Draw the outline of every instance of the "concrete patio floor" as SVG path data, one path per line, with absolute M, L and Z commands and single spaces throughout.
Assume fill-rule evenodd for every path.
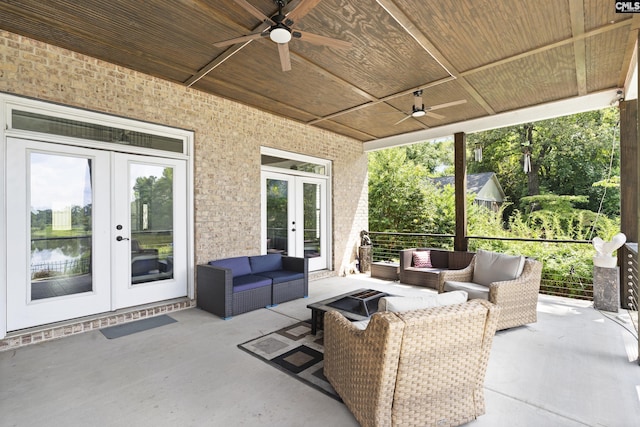
M 198 309 L 169 313 L 178 322 L 109 341 L 99 330 L 0 353 L 0 426 L 316 426 L 358 426 L 357 422 L 344 405 L 237 348 L 237 344 L 310 317 L 306 304 L 354 289 L 365 287 L 388 291 L 395 294 L 422 294 L 433 291 L 370 278 L 366 275 L 328 278 L 310 282 L 310 297 L 240 315 L 226 321 Z M 561 426 L 593 426 L 632 427 L 640 424 L 640 368 L 637 361 L 637 335 L 625 311 L 610 313 L 594 310 L 591 303 L 540 295 L 538 323 L 496 333 L 485 383 L 486 414 L 466 425 L 474 427 Z

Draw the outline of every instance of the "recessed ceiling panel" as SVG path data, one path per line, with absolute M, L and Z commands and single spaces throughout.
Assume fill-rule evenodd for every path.
M 356 8 L 353 2 L 341 0 L 325 0 L 300 21 L 299 28 L 306 31 L 351 42 L 353 47 L 343 50 L 325 47 L 319 49 L 309 43 L 298 41 L 292 44 L 292 49 L 340 77 L 345 79 L 375 97 L 379 98 L 430 82 L 439 80 L 449 76 L 448 72 L 419 44 L 374 0 L 359 0 Z
M 362 129 L 378 138 L 387 136 L 399 133 L 408 132 L 424 129 L 424 125 L 412 119 L 402 120 L 407 117 L 407 114 L 383 103 L 377 103 L 369 107 L 353 111 L 335 118 L 333 120 L 347 126 Z
M 589 92 L 602 90 L 608 88 L 618 85 L 622 86 L 627 73 L 619 73 L 623 66 L 624 53 L 627 49 L 628 43 L 628 32 L 627 28 L 622 28 L 618 30 L 604 33 L 587 39 L 586 44 L 586 55 L 587 87 Z
M 298 108 L 315 115 L 322 116 L 331 114 L 369 101 L 359 94 L 347 83 L 335 78 L 329 73 L 315 67 L 303 58 L 291 53 L 291 71 L 282 72 L 276 43 L 262 39 L 250 43 L 210 73 L 213 78 L 233 84 L 244 89 Z
M 210 78 L 200 79 L 197 84 L 193 86 L 195 89 L 210 93 L 215 93 L 221 97 L 255 107 L 255 108 L 298 121 L 304 122 L 308 122 L 317 118 L 317 117 L 293 106 L 269 98 L 253 91 L 247 91 L 230 83 Z
M 488 63 L 537 48 L 572 36 L 568 1 L 549 0 L 517 1 L 476 0 L 463 2 L 411 0 L 397 3 L 402 10 L 414 20 L 416 26 L 422 30 L 458 71 L 466 71 Z
M 503 112 L 576 96 L 578 92 L 574 58 L 572 46 L 563 46 L 556 49 L 546 51 L 466 76 L 466 78 L 471 84 L 497 112 Z

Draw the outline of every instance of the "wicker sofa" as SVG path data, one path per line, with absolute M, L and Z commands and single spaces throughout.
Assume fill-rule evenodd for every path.
M 462 290 L 467 292 L 470 299 L 485 299 L 502 308 L 497 329 L 500 330 L 537 322 L 537 305 L 543 264 L 539 261 L 529 258 L 512 256 L 479 250 L 468 267 L 461 270 L 442 272 L 440 293 L 449 291 Z M 517 271 L 508 272 L 509 268 L 504 264 L 500 266 L 500 259 L 506 259 L 509 263 L 517 262 L 517 258 L 521 258 L 522 266 L 514 267 Z
M 197 306 L 207 311 L 227 319 L 232 316 L 260 308 L 271 306 L 287 301 L 308 296 L 308 260 L 304 258 L 291 257 L 278 254 L 268 254 L 256 256 L 243 256 L 212 261 L 205 265 L 197 265 Z
M 411 248 L 402 250 L 400 252 L 399 279 L 401 283 L 418 286 L 423 286 L 438 290 L 441 284 L 440 275 L 441 271 L 462 269 L 468 266 L 474 255 L 472 252 L 458 251 L 452 251 L 434 248 Z M 422 253 L 426 253 L 428 250 L 432 267 L 417 267 L 414 263 L 414 252 Z
M 359 329 L 336 311 L 326 312 L 324 320 L 324 374 L 357 420 L 363 426 L 457 426 L 473 420 L 485 412 L 483 388 L 486 369 L 500 309 L 487 301 L 474 300 L 464 303 L 396 313 L 388 311 L 373 314 L 365 330 Z

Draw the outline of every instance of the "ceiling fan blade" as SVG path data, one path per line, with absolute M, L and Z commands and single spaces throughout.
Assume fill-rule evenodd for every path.
M 266 21 L 273 22 L 272 20 L 263 13 L 245 0 L 234 0 L 234 2 L 240 6 L 252 15 L 261 21 Z
M 285 16 L 289 19 L 294 22 L 300 19 L 308 13 L 317 6 L 317 4 L 322 0 L 301 0 L 299 4 L 290 12 Z
M 278 49 L 282 70 L 283 71 L 287 71 L 291 70 L 291 65 L 290 54 L 288 46 L 288 43 L 278 43 Z
M 347 49 L 351 47 L 353 43 L 345 41 L 327 37 L 311 33 L 295 30 L 301 34 L 300 39 L 307 42 L 320 45 L 325 45 L 331 47 L 342 49 Z
M 439 114 L 434 113 L 430 111 L 427 111 L 426 114 L 428 116 L 436 119 L 441 120 L 445 118 L 446 117 Z
M 247 35 L 238 37 L 231 39 L 218 42 L 212 44 L 216 47 L 223 47 L 236 44 L 257 39 L 261 37 L 262 37 L 262 33 L 255 33 Z
M 463 100 L 454 101 L 447 103 L 441 104 L 433 106 L 427 108 L 427 111 L 430 111 L 449 107 L 466 103 L 468 101 L 465 99 Z
M 412 117 L 411 115 L 408 115 L 406 116 L 402 119 L 395 123 L 394 122 L 394 126 L 399 124 L 404 121 Z

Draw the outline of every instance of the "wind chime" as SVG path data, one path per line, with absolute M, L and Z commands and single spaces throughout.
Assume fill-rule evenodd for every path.
M 523 167 L 524 172 L 525 174 L 529 174 L 532 170 L 531 165 L 531 155 L 530 151 L 527 147 L 524 152 Z
M 480 144 L 476 144 L 474 150 L 474 158 L 476 162 L 482 162 L 482 145 Z
M 528 146 L 524 149 L 523 166 L 523 170 L 525 174 L 529 174 L 532 170 L 531 161 L 531 153 Z M 474 148 L 474 160 L 479 163 L 482 162 L 482 158 L 483 154 L 482 145 L 477 143 Z

